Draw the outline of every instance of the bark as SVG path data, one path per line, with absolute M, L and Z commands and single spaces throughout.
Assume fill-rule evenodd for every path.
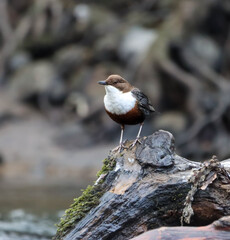
M 230 216 L 228 216 L 220 219 L 207 226 L 203 227 L 162 227 L 158 229 L 146 232 L 137 237 L 131 239 L 134 240 L 151 240 L 155 239 L 160 240 L 173 240 L 177 239 L 184 240 L 188 239 L 201 240 L 208 240 L 212 239 L 219 240 L 228 240 L 230 237 Z
M 177 155 L 175 151 L 174 139 L 171 133 L 161 130 L 147 137 L 140 140 L 143 142 L 135 148 L 124 150 L 121 154 L 114 151 L 110 154 L 109 158 L 116 162 L 115 168 L 107 173 L 102 175 L 99 182 L 104 178 L 103 183 L 97 183 L 104 189 L 104 193 L 100 199 L 99 204 L 88 212 L 85 217 L 76 223 L 62 238 L 66 240 L 81 239 L 93 240 L 94 239 L 130 239 L 146 231 L 163 226 L 180 226 L 182 221 L 187 221 L 193 226 L 204 226 L 224 216 L 230 215 L 230 176 L 227 171 L 230 167 L 230 159 L 219 163 L 215 158 L 203 164 L 202 163 L 190 161 Z M 61 239 L 60 235 L 56 239 Z M 129 141 L 126 146 L 130 145 Z

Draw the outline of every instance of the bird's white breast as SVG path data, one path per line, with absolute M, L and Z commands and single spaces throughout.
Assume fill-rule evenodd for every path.
M 119 115 L 124 114 L 128 112 L 134 107 L 136 103 L 136 99 L 133 96 L 131 92 L 124 93 L 118 89 L 112 86 L 105 86 L 106 92 L 106 96 L 105 94 L 104 101 L 105 109 L 111 113 Z

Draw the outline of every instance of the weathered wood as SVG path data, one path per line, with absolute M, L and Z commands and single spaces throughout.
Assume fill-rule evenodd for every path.
M 223 181 L 221 173 L 218 167 L 207 165 L 207 167 L 198 162 L 193 162 L 178 156 L 175 152 L 174 138 L 171 133 L 161 130 L 141 140 L 143 143 L 136 148 L 124 150 L 121 154 L 117 153 L 111 153 L 110 156 L 111 161 L 116 161 L 116 165 L 114 169 L 106 174 L 101 175 L 96 187 L 104 190 L 97 206 L 91 209 L 84 218 L 80 219 L 66 231 L 58 232 L 56 239 L 74 240 L 75 239 L 111 239 L 115 240 L 120 239 L 129 239 L 149 230 L 163 226 L 180 226 L 180 220 L 186 196 L 190 190 L 193 183 L 189 182 L 190 178 L 195 175 L 194 185 L 198 188 L 202 186 L 197 183 L 198 176 L 203 182 L 203 190 L 199 190 L 195 195 L 194 201 L 190 199 L 194 211 L 194 215 L 191 219 L 191 225 L 196 226 L 201 226 L 209 224 L 223 216 L 230 215 L 230 201 L 229 184 Z M 226 169 L 230 169 L 230 160 L 222 162 Z M 216 171 L 217 176 L 213 182 L 208 179 Z M 193 172 L 199 169 L 203 170 L 197 173 Z M 73 210 L 70 214 L 74 215 Z
M 131 239 L 132 240 L 155 240 L 153 239 L 162 240 L 176 240 L 174 239 L 186 240 L 190 239 L 191 240 L 208 240 L 212 239 L 219 240 L 229 240 L 230 238 L 230 216 L 226 216 L 228 217 L 223 217 L 220 219 L 207 226 L 203 227 L 162 227 L 158 229 L 149 231 Z

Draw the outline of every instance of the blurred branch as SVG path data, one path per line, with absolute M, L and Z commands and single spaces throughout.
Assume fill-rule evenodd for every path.
M 188 57 L 190 58 L 185 58 L 185 60 L 193 70 L 196 73 L 205 80 L 210 82 L 211 83 L 216 87 L 220 89 L 221 91 L 229 87 L 230 84 L 228 80 L 226 79 L 221 75 L 220 75 L 213 70 L 207 65 L 200 61 L 198 57 L 192 56 Z
M 29 15 L 25 15 L 21 20 L 18 25 L 14 31 L 11 29 L 10 31 L 9 29 L 9 23 L 6 24 L 8 27 L 1 28 L 2 34 L 4 31 L 6 36 L 6 32 L 4 29 L 8 28 L 7 32 L 10 32 L 10 34 L 7 34 L 7 41 L 4 42 L 0 53 L 0 79 L 1 79 L 4 73 L 4 65 L 8 58 L 12 53 L 15 49 L 25 37 L 31 25 L 31 19 Z M 4 21 L 8 22 L 8 18 L 6 4 L 5 6 L 2 10 L 0 5 L 0 11 L 4 11 L 5 12 L 2 16 L 1 12 L 0 13 L 1 22 L 3 18 L 3 23 L 0 24 L 0 25 L 4 25 Z M 4 3 L 3 6 L 4 7 Z
M 180 68 L 172 61 L 168 59 L 164 59 L 163 61 L 158 61 L 158 62 L 160 69 L 166 72 L 172 76 L 177 81 L 188 87 L 191 91 L 196 91 L 201 88 L 199 81 L 199 80 L 192 75 L 188 73 L 187 73 Z
M 55 1 L 51 0 L 43 2 L 39 1 L 35 1 L 34 3 L 21 19 L 15 29 L 14 31 L 10 26 L 7 8 L 7 2 L 4 0 L 0 1 L 0 2 L 0 30 L 3 36 L 4 40 L 1 50 L 0 55 L 0 79 L 4 74 L 4 66 L 7 60 L 20 43 L 24 40 L 28 32 L 32 28 L 35 34 L 35 36 L 39 36 L 44 33 L 45 29 L 47 25 L 47 20 L 45 17 L 45 9 L 49 6 L 51 9 L 53 15 L 52 18 L 52 31 L 55 32 L 60 25 L 59 23 L 61 19 L 62 13 L 62 6 L 60 1 Z M 34 22 L 34 15 L 30 13 L 34 12 L 30 9 L 34 8 L 34 4 L 39 6 L 35 9 L 39 9 Z
M 10 40 L 13 34 L 13 31 L 11 27 L 8 15 L 7 6 L 6 0 L 1 0 L 0 3 L 0 30 L 2 34 L 2 36 L 4 40 L 4 44 Z
M 215 109 L 211 114 L 205 115 L 200 116 L 189 129 L 179 136 L 177 142 L 178 142 L 178 146 L 180 146 L 187 143 L 197 136 L 205 126 L 218 120 L 225 112 L 230 104 L 230 99 L 228 98 L 226 98 L 226 94 L 222 95 L 220 92 L 219 102 Z
M 200 113 L 198 114 L 194 114 L 196 118 L 195 122 L 189 127 L 187 131 L 180 135 L 177 140 L 179 146 L 186 144 L 196 137 L 201 131 L 205 127 L 209 124 L 217 121 L 226 111 L 230 104 L 229 94 L 230 90 L 230 85 L 228 81 L 224 77 L 219 75 L 207 66 L 205 66 L 198 61 L 198 59 L 186 59 L 189 65 L 193 68 L 196 73 L 199 73 L 200 76 L 205 79 L 216 87 L 218 103 L 210 114 L 202 114 L 203 110 L 202 107 L 194 96 L 203 96 L 203 91 L 202 82 L 190 74 L 185 72 L 169 59 L 159 62 L 159 66 L 161 70 L 162 70 L 171 76 L 177 81 L 178 81 L 189 88 L 190 92 L 189 104 L 193 111 Z
M 60 25 L 60 22 L 62 18 L 63 14 L 63 7 L 61 3 L 59 2 L 61 1 L 54 0 L 49 1 L 51 2 L 50 7 L 53 15 L 52 24 L 51 22 L 52 28 L 52 32 L 57 32 Z

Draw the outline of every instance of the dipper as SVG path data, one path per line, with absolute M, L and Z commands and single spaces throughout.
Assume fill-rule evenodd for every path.
M 131 147 L 134 147 L 138 141 L 140 143 L 139 139 L 143 124 L 146 116 L 155 111 L 147 96 L 137 88 L 133 86 L 125 79 L 118 75 L 111 75 L 104 81 L 99 81 L 98 83 L 105 86 L 106 94 L 104 97 L 104 103 L 105 109 L 110 118 L 116 122 L 121 125 L 121 134 L 120 139 L 119 146 L 118 150 L 120 151 L 124 147 L 122 143 L 124 130 L 125 125 L 132 125 L 141 124 L 136 138 Z

